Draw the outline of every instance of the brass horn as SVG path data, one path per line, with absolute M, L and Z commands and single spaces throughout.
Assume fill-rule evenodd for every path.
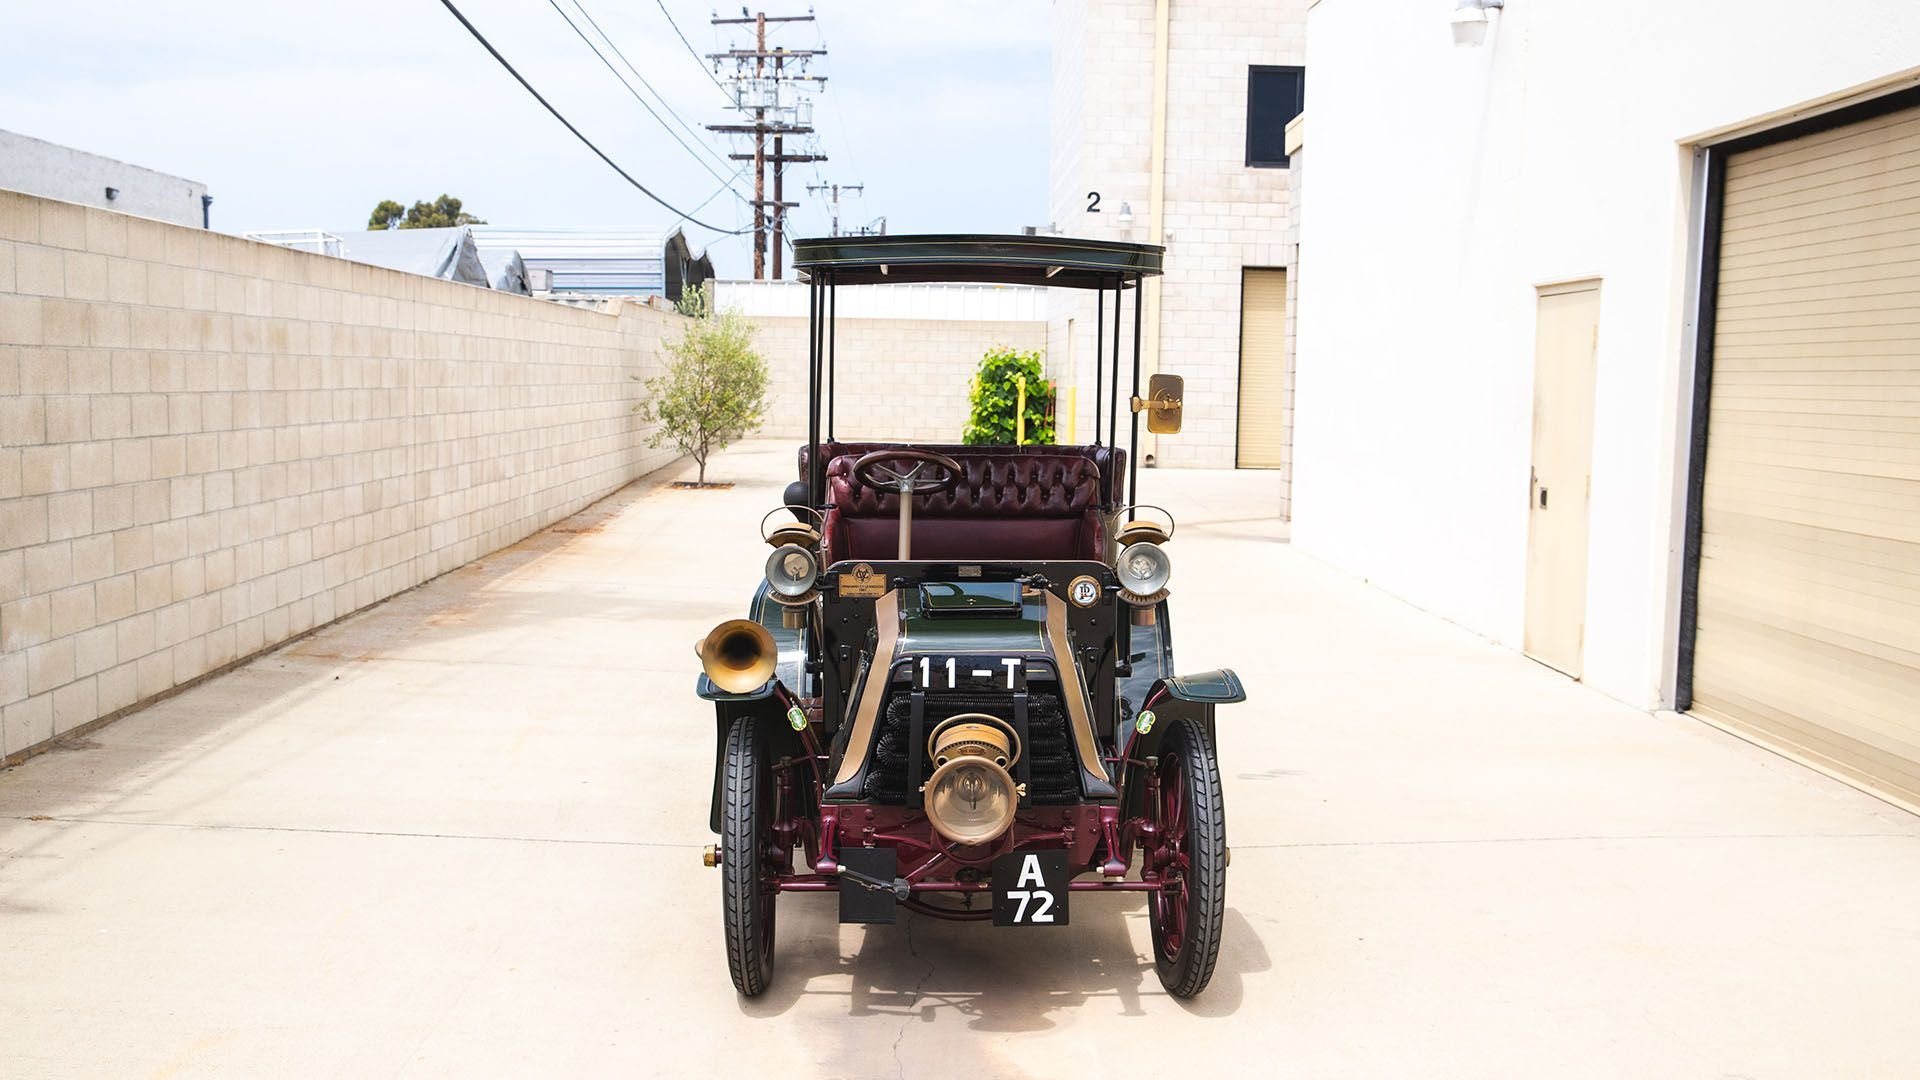
M 749 619 L 733 619 L 719 624 L 694 647 L 709 680 L 722 691 L 736 694 L 750 692 L 763 686 L 776 670 L 777 648 L 769 631 L 759 623 Z

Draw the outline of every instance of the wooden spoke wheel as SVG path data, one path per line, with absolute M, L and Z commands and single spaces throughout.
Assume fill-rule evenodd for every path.
M 1159 755 L 1157 804 L 1153 808 L 1159 844 L 1148 853 L 1163 882 L 1162 890 L 1149 894 L 1149 915 L 1158 977 L 1170 994 L 1184 999 L 1198 995 L 1210 981 L 1218 958 L 1225 906 L 1226 846 L 1223 797 L 1217 759 L 1207 731 L 1198 721 L 1183 718 L 1170 730 Z

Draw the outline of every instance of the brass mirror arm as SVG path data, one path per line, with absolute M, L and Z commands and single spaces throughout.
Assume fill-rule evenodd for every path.
M 1183 401 L 1179 399 L 1144 399 L 1137 396 L 1129 398 L 1131 412 L 1136 413 L 1150 410 L 1157 411 L 1178 410 L 1183 408 Z

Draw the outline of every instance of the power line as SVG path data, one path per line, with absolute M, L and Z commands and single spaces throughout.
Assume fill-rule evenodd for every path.
M 706 62 L 685 36 L 674 19 L 663 0 L 655 0 L 657 4 L 674 32 L 701 69 L 726 98 L 732 103 L 733 98 L 716 76 L 707 66 Z
M 739 235 L 749 230 L 741 229 L 724 229 L 699 220 L 681 211 L 646 187 L 620 166 L 570 122 L 528 82 L 463 14 L 451 0 L 441 0 L 442 4 L 489 53 L 505 69 L 558 121 L 633 187 L 661 206 L 680 215 L 683 220 L 723 235 Z
M 846 120 L 838 94 L 827 94 L 835 113 L 835 118 L 839 123 L 840 138 L 848 163 L 857 172 L 859 167 L 851 136 L 851 129 Z M 823 32 L 817 18 L 815 20 L 816 44 L 823 52 L 826 48 Z
M 808 194 L 829 193 L 827 201 L 830 211 L 831 227 L 830 236 L 840 236 L 840 218 L 841 196 L 843 192 L 858 194 L 864 194 L 864 183 L 852 184 L 828 183 L 823 180 L 819 184 L 807 185 Z M 817 166 L 815 171 L 818 176 Z
M 629 93 L 662 127 L 668 134 L 716 179 L 724 179 L 724 175 L 715 169 L 700 157 L 699 153 L 675 132 L 652 106 L 641 96 L 598 47 L 560 6 L 556 0 L 548 0 L 550 5 L 563 19 L 575 33 L 594 53 Z M 591 22 L 591 16 L 586 13 L 582 6 L 581 11 Z M 658 91 L 653 91 L 658 98 Z M 612 45 L 610 38 L 607 44 Z M 665 107 L 664 98 L 661 104 Z M 614 46 L 616 54 L 619 50 Z M 648 89 L 653 90 L 649 83 Z M 645 80 L 641 79 L 642 83 L 645 84 Z M 605 36 L 603 31 L 601 36 Z
M 744 163 L 722 186 L 718 188 L 692 209 L 691 213 L 698 213 L 722 194 L 731 192 L 739 199 L 738 192 L 732 192 L 732 184 L 744 174 L 749 166 Z M 668 226 L 669 230 L 681 220 L 691 220 L 683 216 Z M 742 232 L 747 230 L 738 230 Z
M 663 109 L 691 136 L 697 141 L 701 136 L 675 111 L 665 98 L 645 77 L 629 59 L 584 6 L 583 0 L 572 0 L 574 6 L 601 37 L 607 45 L 634 76 L 658 101 Z M 701 147 L 712 157 L 718 161 L 723 161 L 717 152 L 702 142 Z M 648 106 L 648 111 L 658 119 L 658 115 Z M 606 62 L 605 56 L 601 54 L 600 59 Z M 589 47 L 593 47 L 592 41 L 588 40 Z M 642 99 L 641 104 L 646 107 L 646 102 Z M 608 66 L 611 71 L 613 66 L 608 62 Z M 632 93 L 632 87 L 628 86 L 629 92 Z M 579 33 L 578 27 L 574 27 L 575 31 Z M 621 81 L 625 84 L 626 80 L 622 77 Z M 566 17 L 562 10 L 562 18 Z M 583 33 L 581 39 L 586 40 Z M 596 55 L 599 50 L 595 47 Z M 557 4 L 553 5 L 559 10 Z M 615 71 L 616 77 L 619 73 Z M 683 146 L 687 145 L 682 141 Z M 553 0 L 548 1 L 553 4 Z
M 826 160 L 820 153 L 787 154 L 785 139 L 812 136 L 811 103 L 802 103 L 788 87 L 825 84 L 825 77 L 804 73 L 812 59 L 825 55 L 825 49 L 768 49 L 768 24 L 812 22 L 814 15 L 773 16 L 743 10 L 740 18 L 713 16 L 713 26 L 753 26 L 754 48 L 732 47 L 709 55 L 714 61 L 731 60 L 735 71 L 731 80 L 739 90 L 733 107 L 752 119 L 752 123 L 706 125 L 710 131 L 753 136 L 753 153 L 729 155 L 738 160 L 751 160 L 755 167 L 753 264 L 755 280 L 767 277 L 766 259 L 771 245 L 773 279 L 781 279 L 788 211 L 800 205 L 784 199 L 784 170 L 787 164 Z M 773 165 L 773 198 L 766 198 L 766 165 Z M 766 152 L 769 138 L 772 142 L 772 154 Z

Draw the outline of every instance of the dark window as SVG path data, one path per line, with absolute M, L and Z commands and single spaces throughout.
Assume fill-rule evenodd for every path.
M 1250 66 L 1248 78 L 1247 136 L 1246 164 L 1251 167 L 1286 167 L 1289 163 L 1285 148 L 1285 126 L 1304 110 L 1304 69 L 1300 67 L 1268 66 Z

